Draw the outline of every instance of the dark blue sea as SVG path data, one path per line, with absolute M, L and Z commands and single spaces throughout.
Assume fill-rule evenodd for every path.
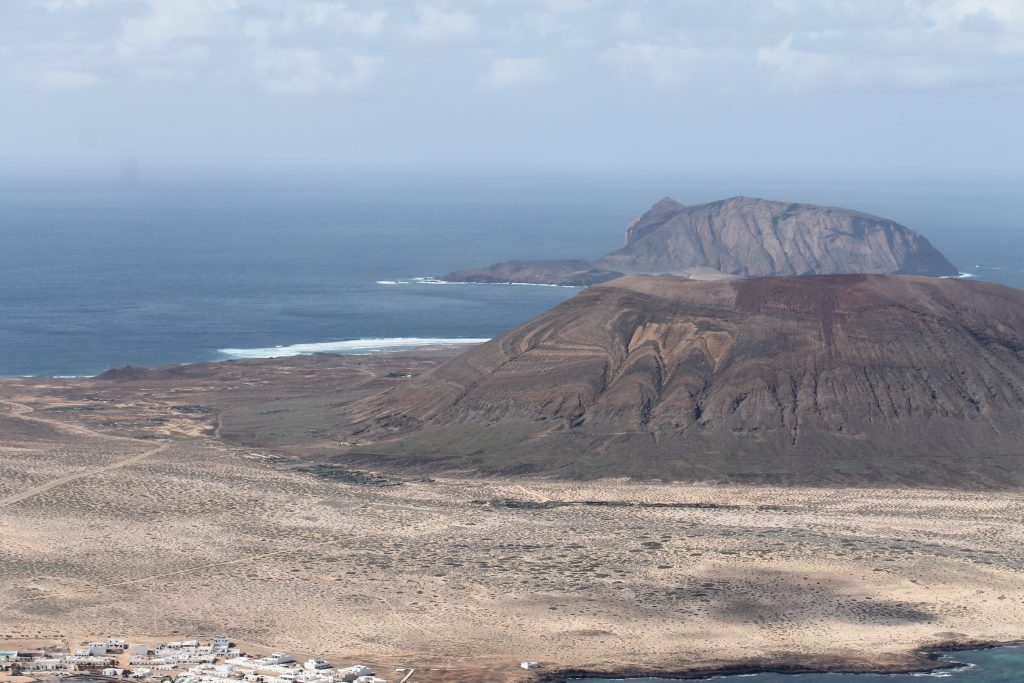
M 621 246 L 627 222 L 665 194 L 691 204 L 741 194 L 847 206 L 892 218 L 924 233 L 965 273 L 1014 286 L 1024 286 L 1024 203 L 1010 187 L 940 181 L 912 183 L 719 177 L 685 174 L 638 177 L 458 174 L 206 172 L 150 174 L 130 179 L 0 175 L 0 375 L 86 375 L 126 364 L 146 366 L 324 350 L 361 353 L 409 347 L 438 340 L 490 339 L 576 293 L 570 288 L 532 286 L 437 284 L 428 279 L 452 270 L 513 258 L 594 258 Z
M 764 673 L 753 675 L 715 677 L 714 681 L 744 683 L 907 683 L 938 678 L 954 683 L 1019 683 L 1024 680 L 1024 650 L 1018 646 L 994 649 L 960 652 L 947 655 L 942 658 L 962 664 L 962 668 L 942 670 L 929 673 L 881 675 L 863 674 L 805 674 L 793 675 Z M 668 679 L 645 678 L 641 679 L 628 679 L 629 683 L 673 683 Z M 576 683 L 606 683 L 627 679 L 576 679 Z

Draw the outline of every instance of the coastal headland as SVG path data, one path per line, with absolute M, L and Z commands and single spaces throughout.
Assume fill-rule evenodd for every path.
M 351 466 L 326 456 L 351 448 L 323 425 L 344 406 L 431 370 L 459 350 L 435 349 L 369 356 L 317 356 L 115 371 L 100 379 L 3 378 L 0 388 L 0 638 L 57 634 L 72 639 L 116 633 L 143 641 L 205 636 L 226 630 L 253 650 L 276 648 L 303 655 L 362 660 L 378 668 L 416 667 L 414 681 L 520 681 L 550 679 L 570 672 L 674 674 L 776 667 L 854 671 L 919 669 L 930 665 L 920 649 L 939 645 L 1012 641 L 1024 635 L 1024 499 L 1017 490 L 799 487 L 479 476 L 449 472 L 443 477 Z M 521 670 L 524 660 L 539 661 L 540 670 Z

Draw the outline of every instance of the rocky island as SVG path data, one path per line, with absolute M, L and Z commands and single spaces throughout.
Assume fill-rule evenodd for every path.
M 733 277 L 857 273 L 955 276 L 959 272 L 924 236 L 894 221 L 847 209 L 742 197 L 733 198 L 688 207 L 670 198 L 663 199 L 628 225 L 624 248 L 597 260 L 507 261 L 479 269 L 458 270 L 442 277 L 447 281 L 496 283 L 509 282 L 587 286 L 629 274 L 676 274 L 698 279 Z

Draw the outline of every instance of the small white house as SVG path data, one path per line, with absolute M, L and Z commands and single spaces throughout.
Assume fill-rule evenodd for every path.
M 520 668 L 529 670 L 536 669 L 540 668 L 540 663 L 533 661 L 525 661 L 520 664 Z
M 108 677 L 120 677 L 124 674 L 124 669 L 108 667 L 102 670 L 102 675 Z
M 220 635 L 218 636 L 214 636 L 212 640 L 212 647 L 217 650 L 227 650 L 230 646 L 230 639 L 226 636 Z
M 144 656 L 148 654 L 149 650 L 149 646 L 146 644 L 130 644 L 127 649 L 127 653 L 132 656 Z
M 319 670 L 330 669 L 331 667 L 330 663 L 323 659 L 315 657 L 313 657 L 304 662 L 304 668 L 308 670 Z
M 31 661 L 31 669 L 34 671 L 56 671 L 65 669 L 66 667 L 64 660 L 55 658 L 38 658 Z
M 337 679 L 344 681 L 354 681 L 362 677 L 373 676 L 373 671 L 368 666 L 362 665 L 355 665 L 341 669 L 340 669 L 335 672 Z

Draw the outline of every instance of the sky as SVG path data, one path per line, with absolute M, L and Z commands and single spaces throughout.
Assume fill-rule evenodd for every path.
M 133 169 L 192 164 L 259 168 L 508 169 L 636 172 L 672 168 L 798 173 L 843 171 L 863 175 L 897 173 L 1024 177 L 1024 0 L 338 0 L 5 0 L 0 3 L 0 166 L 8 171 L 41 167 Z

